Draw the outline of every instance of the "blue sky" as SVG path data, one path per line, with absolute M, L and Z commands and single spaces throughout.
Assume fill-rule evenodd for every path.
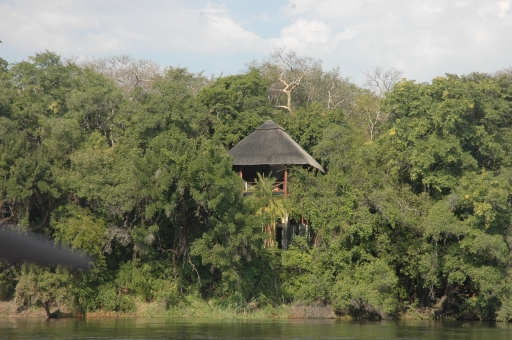
M 122 0 L 0 0 L 0 56 L 10 62 L 25 60 L 32 54 L 46 50 L 54 51 L 66 58 L 79 58 L 126 54 L 155 61 L 164 66 L 184 66 L 195 72 L 204 71 L 206 75 L 233 74 L 244 70 L 246 62 L 267 58 L 274 49 L 285 47 L 302 55 L 321 59 L 325 69 L 339 66 L 344 76 L 349 76 L 358 84 L 364 79 L 363 73 L 379 67 L 401 69 L 407 78 L 419 81 L 427 81 L 447 73 L 491 72 L 512 66 L 512 0 L 336 0 L 228 1 Z

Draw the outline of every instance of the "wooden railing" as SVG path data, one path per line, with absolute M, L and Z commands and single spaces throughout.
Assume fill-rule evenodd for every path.
M 285 182 L 283 181 L 281 182 L 275 182 L 272 187 L 272 191 L 273 195 L 280 195 L 285 194 L 284 187 Z M 257 185 L 257 182 L 244 182 L 244 194 L 248 195 L 252 194 L 255 190 Z
M 275 193 L 284 193 L 284 182 L 275 182 L 273 185 L 272 192 Z

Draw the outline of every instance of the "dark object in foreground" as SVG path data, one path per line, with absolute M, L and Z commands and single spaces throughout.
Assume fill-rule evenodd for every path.
M 32 262 L 42 265 L 62 265 L 68 267 L 87 269 L 90 267 L 89 262 L 93 261 L 88 257 L 74 253 L 67 249 L 56 245 L 51 241 L 42 237 L 25 235 L 21 234 L 5 229 L 0 225 L 0 259 L 5 259 L 12 263 L 24 261 Z

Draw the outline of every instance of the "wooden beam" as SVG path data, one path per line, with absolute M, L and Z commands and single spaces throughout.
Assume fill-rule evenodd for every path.
M 287 180 L 288 174 L 287 169 L 285 164 L 284 169 L 284 180 L 283 187 L 284 195 L 287 195 Z

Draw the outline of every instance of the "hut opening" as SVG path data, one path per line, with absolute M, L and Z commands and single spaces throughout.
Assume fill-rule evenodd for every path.
M 244 185 L 243 189 L 244 195 L 251 195 L 255 189 L 257 184 L 259 174 L 265 178 L 274 177 L 276 180 L 273 185 L 272 190 L 272 195 L 285 195 L 287 192 L 287 181 L 288 169 L 283 165 L 257 165 L 253 166 L 235 166 L 234 169 L 244 181 Z

